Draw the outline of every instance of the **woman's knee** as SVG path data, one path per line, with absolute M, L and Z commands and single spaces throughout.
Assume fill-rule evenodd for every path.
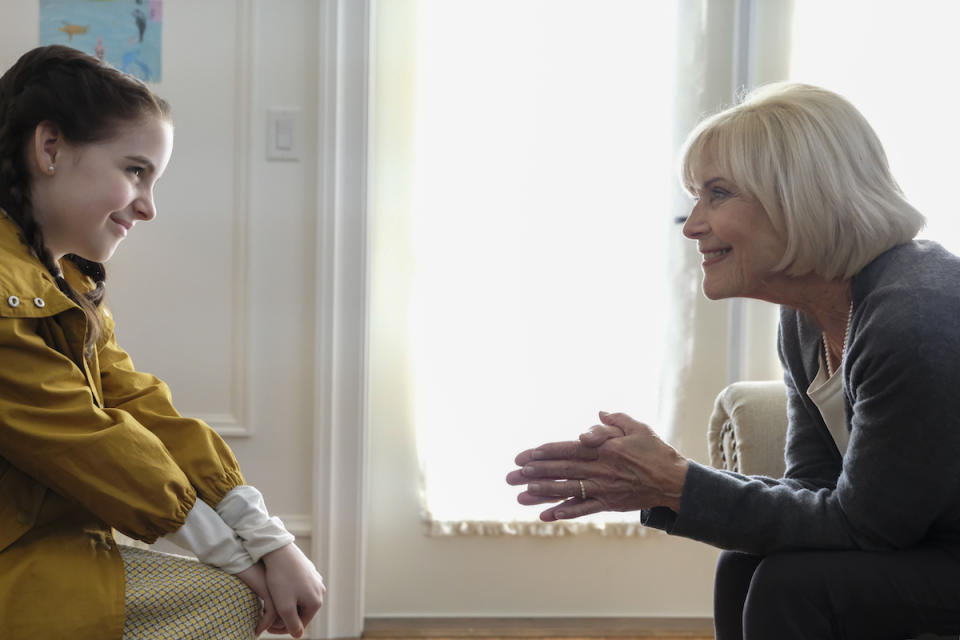
M 767 556 L 759 563 L 754 572 L 747 600 L 770 606 L 796 605 L 801 602 L 819 598 L 819 594 L 825 594 L 824 576 L 817 569 L 816 564 L 803 554 L 791 553 L 780 553 Z
M 735 551 L 724 550 L 720 554 L 717 561 L 715 579 L 717 585 L 730 583 L 741 584 L 745 579 L 749 583 L 758 564 L 762 561 L 763 557 Z
M 766 634 L 776 631 L 783 638 L 817 637 L 831 628 L 828 578 L 808 554 L 796 553 L 780 553 L 767 556 L 757 565 L 748 591 L 743 613 L 744 638 L 774 637 Z
M 745 599 L 755 570 L 762 557 L 731 551 L 722 551 L 717 562 L 714 595 L 714 621 L 717 640 L 741 640 L 743 635 L 741 624 Z

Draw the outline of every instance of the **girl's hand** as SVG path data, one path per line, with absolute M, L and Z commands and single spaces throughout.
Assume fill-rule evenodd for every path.
M 263 600 L 264 610 L 254 633 L 258 636 L 269 628 L 272 631 L 283 632 L 284 628 L 277 629 L 278 618 L 274 604 L 267 586 L 265 565 L 260 561 L 247 569 L 234 575 L 241 580 Z
M 266 568 L 266 584 L 272 597 L 276 612 L 289 634 L 300 639 L 306 626 L 321 607 L 326 590 L 321 577 L 312 563 L 293 542 L 263 556 L 262 561 Z

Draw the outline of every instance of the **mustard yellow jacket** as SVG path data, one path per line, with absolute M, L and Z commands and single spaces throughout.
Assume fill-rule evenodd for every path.
M 0 211 L 0 639 L 69 638 L 73 640 L 120 640 L 124 622 L 124 571 L 111 528 L 146 542 L 180 528 L 198 496 L 212 506 L 243 480 L 233 454 L 221 438 L 205 423 L 180 416 L 173 406 L 168 387 L 156 377 L 136 371 L 128 355 L 116 344 L 110 312 L 103 308 L 105 331 L 91 360 L 83 357 L 86 322 L 83 312 L 58 289 L 49 273 L 20 239 L 18 227 Z M 64 275 L 76 290 L 87 290 L 93 285 L 65 259 Z

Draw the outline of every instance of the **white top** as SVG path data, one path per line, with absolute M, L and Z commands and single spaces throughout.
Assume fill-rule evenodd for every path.
M 178 546 L 194 553 L 200 561 L 218 567 L 231 574 L 239 573 L 256 563 L 264 555 L 294 541 L 294 536 L 288 532 L 278 518 L 269 516 L 260 492 L 252 486 L 242 485 L 229 491 L 215 510 L 198 498 L 181 528 L 164 537 Z
M 254 486 L 242 485 L 230 490 L 217 506 L 215 510 L 225 523 L 230 526 L 241 540 L 244 548 L 255 562 L 265 555 L 294 541 L 294 536 L 288 532 L 280 519 L 276 517 L 270 517 L 260 492 Z
M 202 500 L 197 498 L 183 525 L 176 531 L 166 535 L 165 539 L 194 554 L 201 562 L 218 567 L 231 574 L 236 574 L 252 566 L 255 562 L 243 546 L 241 541 L 232 528 L 225 523 L 215 510 Z
M 817 406 L 828 428 L 841 455 L 844 456 L 848 447 L 849 437 L 846 420 L 846 413 L 843 394 L 842 375 L 842 366 L 828 378 L 822 349 L 819 358 L 820 367 L 817 375 L 812 381 L 807 390 L 807 395 Z

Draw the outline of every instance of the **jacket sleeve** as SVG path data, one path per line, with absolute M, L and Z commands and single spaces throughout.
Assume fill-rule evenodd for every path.
M 76 502 L 111 526 L 132 537 L 149 541 L 181 527 L 196 498 L 195 491 L 160 439 L 142 427 L 130 413 L 118 408 L 100 408 L 83 372 L 73 360 L 47 344 L 41 335 L 39 325 L 50 319 L 22 317 L 0 319 L 0 455 L 13 466 L 55 492 Z
M 786 478 L 776 480 L 743 476 L 691 464 L 678 514 L 652 510 L 648 519 L 670 532 L 726 548 L 761 554 L 790 549 L 840 549 L 891 550 L 913 546 L 926 539 L 955 539 L 958 525 L 957 500 L 960 475 L 960 431 L 954 427 L 960 411 L 960 396 L 954 389 L 960 358 L 960 344 L 953 329 L 959 302 L 928 294 L 900 296 L 889 300 L 882 294 L 873 295 L 859 311 L 860 325 L 852 331 L 843 374 L 850 407 L 851 440 L 844 460 L 829 448 L 822 429 L 812 419 L 792 371 L 798 371 L 796 344 L 781 350 L 788 373 L 789 417 Z M 915 310 L 924 309 L 928 317 L 918 322 Z M 782 344 L 792 339 L 781 335 Z
M 211 427 L 202 421 L 181 416 L 173 405 L 169 387 L 155 376 L 136 370 L 129 355 L 119 347 L 114 334 L 112 321 L 108 316 L 105 336 L 98 348 L 100 378 L 105 406 L 128 414 L 160 440 L 201 498 L 214 508 L 228 491 L 245 483 L 235 457 L 227 444 Z

